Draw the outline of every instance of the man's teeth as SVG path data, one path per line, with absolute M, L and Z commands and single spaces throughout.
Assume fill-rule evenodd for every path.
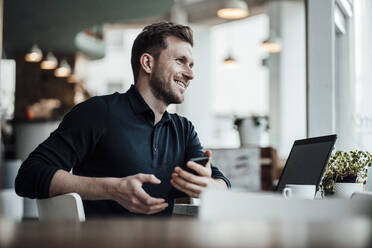
M 175 82 L 183 88 L 187 88 L 185 86 L 181 81 L 175 80 Z

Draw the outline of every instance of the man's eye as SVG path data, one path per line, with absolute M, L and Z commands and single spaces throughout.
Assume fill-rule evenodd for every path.
M 176 61 L 182 63 L 183 63 L 183 59 L 179 58 L 177 58 Z

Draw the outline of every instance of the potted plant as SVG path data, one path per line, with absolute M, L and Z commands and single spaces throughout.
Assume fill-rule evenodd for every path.
M 252 115 L 248 117 L 235 117 L 234 123 L 234 127 L 237 131 L 238 129 L 241 145 L 241 146 L 252 145 L 260 145 L 261 136 L 262 132 L 269 129 L 268 115 L 261 116 L 263 115 Z
M 324 194 L 327 195 L 335 194 L 335 196 L 342 197 L 350 197 L 353 192 L 359 191 L 363 191 L 363 186 L 366 182 L 367 178 L 367 173 L 368 167 L 372 166 L 372 155 L 367 151 L 354 150 L 356 151 L 343 152 L 345 151 L 338 151 L 332 155 L 329 161 L 321 182 L 321 187 Z

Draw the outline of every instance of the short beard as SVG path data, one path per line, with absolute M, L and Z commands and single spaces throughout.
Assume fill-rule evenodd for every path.
M 177 97 L 171 90 L 171 85 L 169 85 L 164 81 L 160 79 L 155 70 L 155 72 L 152 76 L 149 83 L 151 91 L 156 98 L 164 102 L 168 105 L 173 104 L 178 104 L 182 103 L 182 100 Z

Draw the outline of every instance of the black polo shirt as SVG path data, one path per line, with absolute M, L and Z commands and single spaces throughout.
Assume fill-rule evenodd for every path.
M 161 120 L 154 126 L 154 114 L 133 85 L 125 94 L 115 93 L 111 95 L 95 97 L 75 106 L 65 117 L 57 129 L 41 144 L 32 152 L 22 165 L 16 180 L 16 192 L 22 196 L 33 198 L 47 198 L 52 177 L 59 168 L 68 171 L 72 170 L 73 174 L 91 177 L 124 177 L 140 173 L 153 174 L 162 181 L 159 185 L 145 183 L 143 187 L 149 195 L 166 199 L 170 206 L 159 215 L 170 215 L 173 208 L 173 198 L 183 195 L 170 185 L 171 174 L 176 166 L 183 166 L 191 158 L 203 155 L 202 147 L 192 123 L 185 118 L 178 115 L 165 112 Z M 100 200 L 102 201 L 83 201 L 87 217 L 92 216 L 99 216 L 120 215 L 129 216 L 134 215 L 114 201 Z M 223 179 L 230 186 L 229 182 L 217 168 L 212 166 L 212 177 Z

